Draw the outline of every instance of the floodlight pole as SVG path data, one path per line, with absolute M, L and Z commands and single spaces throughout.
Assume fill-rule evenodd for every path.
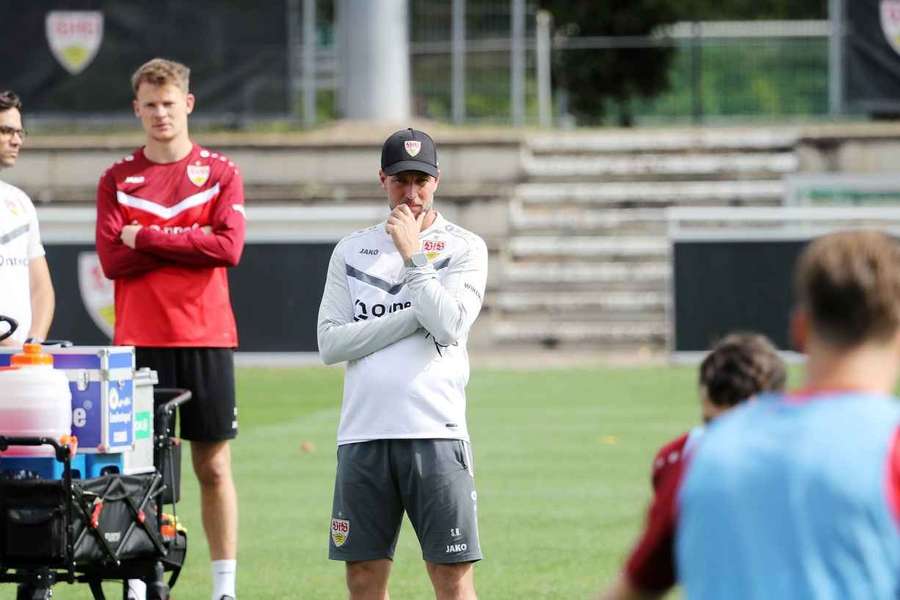
M 339 10 L 341 97 L 345 117 L 351 119 L 404 122 L 409 119 L 411 112 L 410 84 L 409 15 L 407 0 L 339 0 Z

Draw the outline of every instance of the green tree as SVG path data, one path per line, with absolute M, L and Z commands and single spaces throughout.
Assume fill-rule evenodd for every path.
M 568 111 L 580 122 L 596 122 L 605 119 L 617 108 L 620 125 L 631 125 L 633 120 L 632 102 L 639 98 L 649 98 L 667 89 L 669 69 L 675 51 L 670 47 L 646 45 L 642 47 L 626 47 L 581 49 L 565 48 L 554 53 L 554 75 L 557 87 L 565 90 L 569 99 Z M 562 40 L 590 36 L 647 36 L 658 27 L 678 21 L 679 15 L 672 0 L 539 0 L 540 7 L 549 11 L 553 15 L 555 37 Z
M 648 36 L 658 27 L 680 21 L 806 19 L 824 19 L 828 17 L 828 0 L 539 0 L 539 6 L 553 14 L 555 37 L 562 41 L 591 36 Z M 624 47 L 583 49 L 563 48 L 554 52 L 553 73 L 556 87 L 564 91 L 568 99 L 567 109 L 581 123 L 602 122 L 618 111 L 618 121 L 627 126 L 633 121 L 633 104 L 656 96 L 667 91 L 670 85 L 670 74 L 675 50 L 671 47 L 625 43 Z

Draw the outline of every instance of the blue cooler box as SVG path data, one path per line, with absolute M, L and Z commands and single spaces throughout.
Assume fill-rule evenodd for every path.
M 134 348 L 130 346 L 111 346 L 103 347 L 89 346 L 64 348 L 48 346 L 43 349 L 54 357 L 54 368 L 64 370 L 69 380 L 72 399 L 72 433 L 78 438 L 78 454 L 112 454 L 130 451 L 134 443 L 134 379 L 135 363 Z M 2 347 L 0 351 L 0 367 L 9 365 L 11 355 L 19 353 L 20 349 Z M 121 462 L 121 457 L 110 460 Z

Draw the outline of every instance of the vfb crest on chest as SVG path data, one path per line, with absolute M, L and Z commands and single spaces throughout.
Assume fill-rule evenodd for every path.
M 189 179 L 195 186 L 199 187 L 203 185 L 208 181 L 210 174 L 210 166 L 201 164 L 198 160 L 197 163 L 187 165 L 187 174 Z

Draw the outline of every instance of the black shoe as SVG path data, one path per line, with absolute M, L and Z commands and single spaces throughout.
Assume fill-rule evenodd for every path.
M 219 600 L 234 600 L 236 599 L 232 596 L 228 595 L 222 595 Z

